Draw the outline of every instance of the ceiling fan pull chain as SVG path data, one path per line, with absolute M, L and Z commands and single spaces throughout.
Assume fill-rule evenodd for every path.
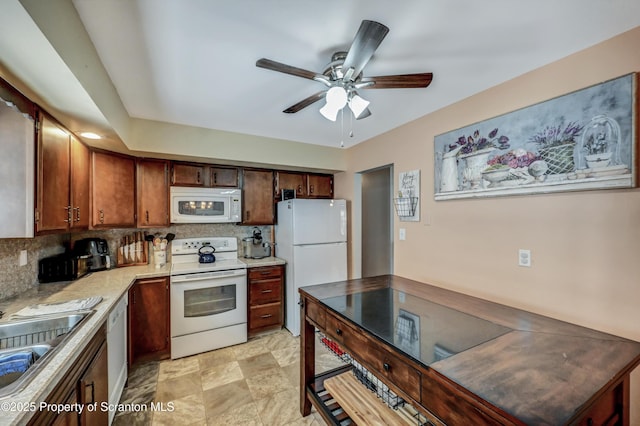
M 341 118 L 341 133 L 340 137 L 341 141 L 341 148 L 345 147 L 344 146 L 343 136 L 344 134 L 344 108 L 340 110 Z

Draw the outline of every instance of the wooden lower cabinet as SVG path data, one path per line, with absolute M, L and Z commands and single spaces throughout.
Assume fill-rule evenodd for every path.
M 282 328 L 284 321 L 284 265 L 276 265 L 262 267 L 250 268 L 247 275 L 248 285 L 248 310 L 249 314 L 248 323 L 248 333 L 250 336 L 266 330 Z
M 108 355 L 106 341 L 100 348 L 98 352 L 89 366 L 82 376 L 79 383 L 78 401 L 82 406 L 86 407 L 90 404 L 97 404 L 98 409 L 92 411 L 87 409 L 83 410 L 80 416 L 80 425 L 107 425 L 109 422 L 109 411 L 101 409 L 101 403 L 108 402 L 109 397 L 108 390 Z
M 137 280 L 129 291 L 128 320 L 128 356 L 129 366 L 140 360 L 165 359 L 170 357 L 170 302 L 169 277 L 157 277 Z
M 104 403 L 108 403 L 108 381 L 107 358 L 106 324 L 103 324 L 87 346 L 51 393 L 44 399 L 47 404 L 82 404 L 97 403 L 97 408 L 93 413 L 85 409 L 82 413 L 75 411 L 62 412 L 58 414 L 55 410 L 38 410 L 26 424 L 33 425 L 60 425 L 73 426 L 77 425 L 98 426 L 109 424 L 108 411 L 99 409 Z

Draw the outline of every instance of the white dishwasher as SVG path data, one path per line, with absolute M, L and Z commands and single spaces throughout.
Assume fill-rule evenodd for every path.
M 109 315 L 107 328 L 108 372 L 108 380 L 109 404 L 118 404 L 127 378 L 127 315 L 128 295 L 124 294 Z M 116 413 L 115 411 L 109 410 L 109 424 L 111 424 Z

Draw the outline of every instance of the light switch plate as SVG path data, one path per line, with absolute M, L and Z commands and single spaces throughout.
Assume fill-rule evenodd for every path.
M 519 249 L 518 258 L 518 262 L 519 266 L 530 267 L 531 267 L 531 254 L 530 250 L 526 249 Z
M 406 229 L 404 228 L 400 228 L 399 231 L 399 240 L 406 240 Z

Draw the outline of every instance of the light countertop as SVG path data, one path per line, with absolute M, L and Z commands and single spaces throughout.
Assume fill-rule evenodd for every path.
M 56 352 L 48 361 L 45 369 L 39 372 L 23 390 L 9 399 L 5 398 L 0 400 L 0 426 L 6 425 L 23 424 L 31 417 L 29 411 L 19 411 L 19 407 L 29 407 L 30 402 L 38 404 L 45 399 L 76 360 L 98 330 L 107 319 L 110 312 L 122 296 L 126 294 L 131 285 L 138 279 L 150 278 L 170 275 L 170 264 L 158 269 L 151 265 L 123 267 L 92 273 L 76 281 L 70 282 L 41 284 L 37 287 L 21 294 L 0 302 L 0 308 L 5 314 L 1 321 L 5 321 L 14 313 L 27 306 L 35 304 L 60 302 L 97 296 L 102 296 L 103 300 L 94 307 L 95 311 Z M 250 259 L 240 258 L 249 268 L 285 264 L 284 260 L 274 257 L 259 259 Z M 1 404 L 10 400 L 10 404 Z

